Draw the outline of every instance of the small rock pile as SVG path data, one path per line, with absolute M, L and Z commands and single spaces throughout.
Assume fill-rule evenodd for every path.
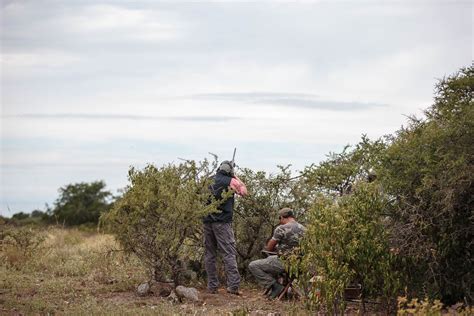
M 185 300 L 192 302 L 198 302 L 200 301 L 197 289 L 192 287 L 185 287 L 180 285 L 173 289 L 174 285 L 173 283 L 164 283 L 153 281 L 149 281 L 141 284 L 137 287 L 136 294 L 141 297 L 149 295 L 154 295 L 162 297 L 167 297 L 172 300 L 181 302 Z

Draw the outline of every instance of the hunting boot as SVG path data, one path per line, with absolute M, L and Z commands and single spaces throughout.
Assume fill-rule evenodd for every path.
M 275 299 L 281 294 L 284 289 L 284 286 L 278 283 L 279 282 L 274 282 L 271 287 L 271 291 L 269 295 L 270 300 L 271 299 Z

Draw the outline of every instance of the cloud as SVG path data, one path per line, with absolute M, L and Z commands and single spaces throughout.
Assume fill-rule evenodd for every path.
M 194 99 L 217 100 L 252 101 L 260 99 L 275 98 L 286 98 L 290 97 L 297 98 L 315 98 L 318 96 L 314 94 L 300 93 L 287 93 L 265 92 L 244 92 L 240 93 L 219 93 L 197 94 L 189 96 L 189 97 Z
M 13 70 L 18 71 L 18 67 L 35 67 L 39 66 L 44 67 L 60 67 L 69 66 L 81 60 L 80 56 L 59 51 L 38 51 L 34 53 L 5 53 L 0 56 L 0 62 L 2 65 L 2 67 L 6 67 L 6 70 L 12 70 L 10 67 L 14 67 Z M 16 73 L 12 71 L 9 74 L 15 75 Z
M 201 100 L 222 101 L 228 101 L 243 102 L 257 104 L 282 106 L 296 108 L 314 109 L 336 111 L 350 111 L 374 108 L 375 107 L 383 107 L 387 106 L 386 104 L 376 103 L 351 102 L 321 99 L 318 95 L 301 93 L 282 93 L 260 92 L 246 92 L 244 93 L 219 93 L 199 94 L 191 95 L 186 98 Z
M 132 44 L 137 45 L 160 43 L 179 39 L 186 35 L 188 24 L 176 11 L 151 7 L 143 8 L 137 5 L 128 8 L 126 4 L 120 4 L 72 2 L 67 5 L 58 5 L 52 1 L 28 1 L 20 2 L 16 1 L 3 6 L 2 13 L 2 29 L 1 33 L 3 48 L 9 52 L 29 52 L 44 48 L 57 49 L 67 49 L 73 52 L 86 52 L 96 47 L 111 48 L 107 45 L 127 43 L 132 46 L 125 47 L 121 45 L 120 49 L 135 48 Z
M 103 5 L 96 5 L 86 6 L 79 14 L 65 17 L 62 20 L 64 24 L 68 26 L 71 31 L 87 34 L 95 34 L 99 33 L 112 34 L 123 39 L 146 41 L 157 41 L 175 39 L 181 36 L 182 22 L 177 23 L 176 16 L 172 16 L 167 12 L 161 12 L 154 10 L 149 10 L 133 9 L 112 5 Z
M 9 118 L 38 119 L 72 119 L 95 120 L 127 120 L 142 121 L 140 120 L 149 121 L 178 121 L 201 122 L 213 122 L 218 121 L 222 122 L 238 120 L 240 119 L 239 117 L 225 116 L 163 116 L 141 115 L 115 114 L 95 114 L 73 113 L 60 113 L 48 114 L 26 113 L 28 114 L 6 115 L 2 117 Z

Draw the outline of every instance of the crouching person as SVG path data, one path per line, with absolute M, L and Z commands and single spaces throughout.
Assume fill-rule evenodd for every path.
M 276 253 L 275 255 L 271 255 L 264 259 L 257 260 L 250 262 L 249 269 L 260 285 L 267 289 L 271 289 L 269 297 L 273 299 L 277 297 L 283 290 L 285 287 L 277 282 L 278 277 L 286 270 L 283 263 L 278 256 L 286 254 L 299 245 L 299 241 L 306 228 L 295 220 L 293 210 L 289 208 L 284 208 L 279 211 L 279 217 L 280 225 L 275 228 L 272 238 L 268 242 L 265 249 L 267 253 Z

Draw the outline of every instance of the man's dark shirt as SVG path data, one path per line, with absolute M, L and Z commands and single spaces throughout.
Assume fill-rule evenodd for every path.
M 217 208 L 219 212 L 212 213 L 203 218 L 203 223 L 223 222 L 227 223 L 232 222 L 233 217 L 234 195 L 233 194 L 225 200 L 221 201 Z M 210 187 L 210 191 L 216 200 L 222 200 L 222 194 L 228 191 L 232 178 L 223 171 L 218 171 L 214 177 L 213 182 Z

